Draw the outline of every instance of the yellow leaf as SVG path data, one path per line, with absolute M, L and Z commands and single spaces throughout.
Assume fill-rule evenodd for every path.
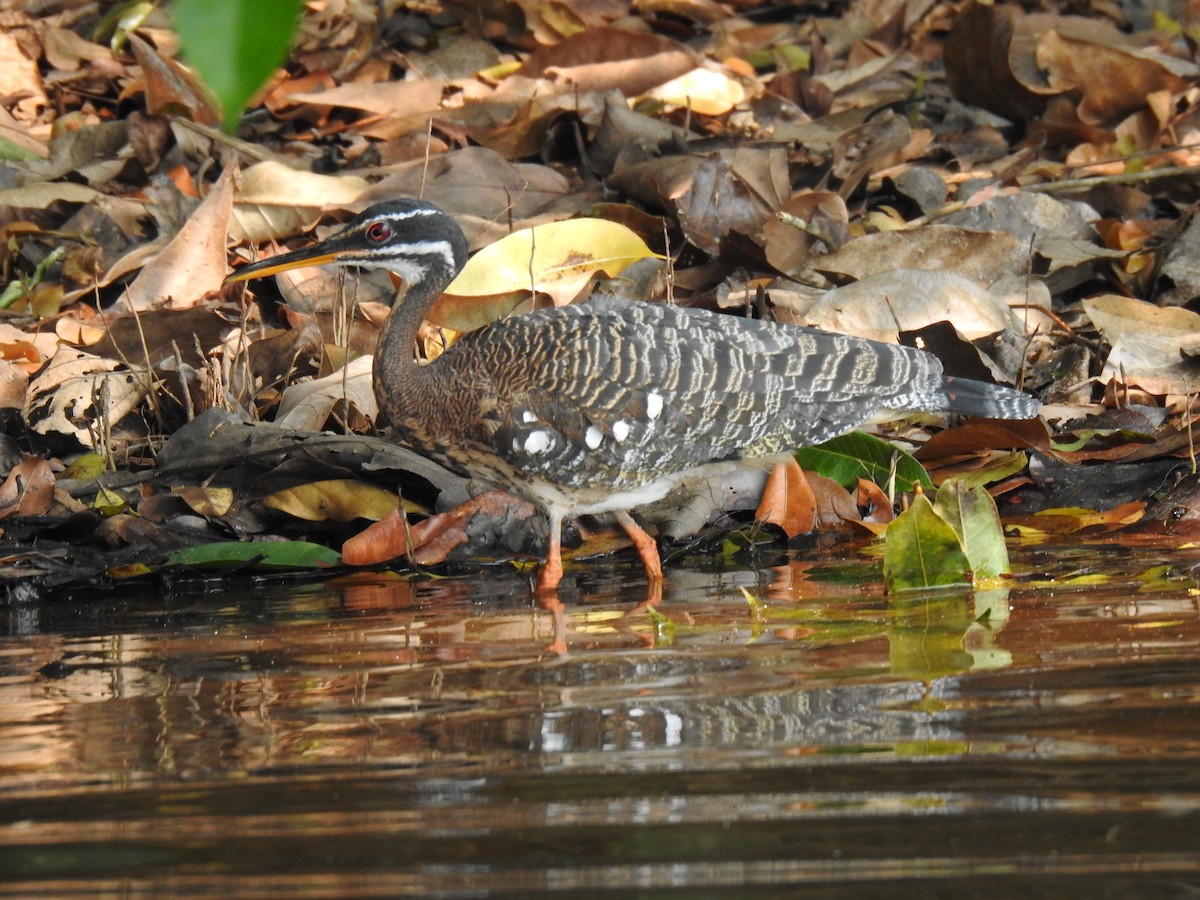
M 648 92 L 648 96 L 661 101 L 670 106 L 690 108 L 693 112 L 704 115 L 722 115 L 746 99 L 746 93 L 740 83 L 723 72 L 704 68 L 697 68 Z
M 349 522 L 359 518 L 373 520 L 381 519 L 398 509 L 401 503 L 395 494 L 374 485 L 350 479 L 335 479 L 304 484 L 280 491 L 265 497 L 262 502 L 268 507 L 307 521 L 326 521 Z
M 473 257 L 445 292 L 458 297 L 490 297 L 522 290 L 548 294 L 556 305 L 565 305 L 573 300 L 591 277 L 601 271 L 613 277 L 635 261 L 654 255 L 639 236 L 626 226 L 603 219 L 581 218 L 541 225 L 515 232 L 483 249 Z
M 232 489 L 227 487 L 179 487 L 172 492 L 178 496 L 198 515 L 209 517 L 219 517 L 227 514 L 233 503 L 234 495 Z
M 97 453 L 90 452 L 81 454 L 62 472 L 60 477 L 66 479 L 92 480 L 99 477 L 106 469 L 105 459 Z
M 128 509 L 128 504 L 121 495 L 101 485 L 91 506 L 105 517 L 111 517 Z
M 144 563 L 134 563 L 126 565 L 113 567 L 106 570 L 109 576 L 115 578 L 128 578 L 137 577 L 150 574 L 153 570 Z

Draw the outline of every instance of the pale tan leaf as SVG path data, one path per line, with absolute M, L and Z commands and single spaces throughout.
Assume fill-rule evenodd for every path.
M 83 445 L 97 449 L 93 442 L 97 421 L 102 417 L 114 424 L 135 408 L 146 394 L 148 379 L 139 371 L 127 369 L 115 360 L 102 359 L 67 347 L 61 347 L 46 367 L 30 384 L 25 416 L 31 428 L 39 434 L 59 433 L 73 436 Z
M 351 108 L 388 116 L 422 114 L 421 111 L 431 111 L 437 109 L 441 99 L 443 87 L 440 82 L 432 80 L 413 81 L 390 81 L 367 84 L 348 83 L 322 91 L 289 93 L 288 99 L 298 103 L 308 103 Z
M 1101 374 L 1101 380 L 1136 385 L 1156 395 L 1194 393 L 1200 389 L 1200 362 L 1184 357 L 1180 348 L 1200 339 L 1200 315 L 1184 308 L 1162 308 L 1143 301 L 1113 294 L 1085 299 L 1082 305 L 1095 326 L 1112 346 Z
M 226 243 L 233 192 L 234 167 L 230 166 L 222 174 L 205 199 L 158 255 L 147 264 L 113 308 L 120 312 L 141 311 L 163 307 L 181 308 L 193 305 L 209 293 L 219 289 L 227 270 Z
M 899 331 L 915 331 L 937 322 L 950 322 L 963 340 L 972 341 L 1008 329 L 1023 332 L 1025 322 L 1004 301 L 977 282 L 952 272 L 916 270 L 897 270 L 872 274 L 855 283 L 830 290 L 801 314 L 807 323 L 825 329 L 891 343 L 897 342 Z
M 89 186 L 67 182 L 37 182 L 21 186 L 0 190 L 0 206 L 30 209 L 43 209 L 56 202 L 87 203 L 99 196 L 99 192 Z
M 699 67 L 651 90 L 646 96 L 658 100 L 670 107 L 686 108 L 703 115 L 723 115 L 748 97 L 740 81 L 725 72 L 715 68 Z
M 261 242 L 289 237 L 311 229 L 320 219 L 323 209 L 349 206 L 367 187 L 368 183 L 358 176 L 344 175 L 334 176 L 296 170 L 275 161 L 264 161 L 249 168 L 242 173 L 234 200 L 229 232 L 229 242 Z
M 25 371 L 19 366 L 7 360 L 0 360 L 0 408 L 7 409 L 20 409 L 24 408 L 29 378 Z
M 378 411 L 372 387 L 371 370 L 373 357 L 365 356 L 354 359 L 343 368 L 325 377 L 289 386 L 282 394 L 276 425 L 313 432 L 322 429 L 336 407 L 345 403 L 351 404 L 372 421 L 377 417 Z

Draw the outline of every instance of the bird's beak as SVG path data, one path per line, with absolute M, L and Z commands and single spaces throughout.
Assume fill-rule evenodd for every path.
M 272 275 L 280 272 L 305 266 L 318 266 L 340 262 L 341 250 L 329 248 L 327 241 L 318 244 L 296 250 L 252 263 L 241 268 L 225 278 L 224 283 L 229 284 Z

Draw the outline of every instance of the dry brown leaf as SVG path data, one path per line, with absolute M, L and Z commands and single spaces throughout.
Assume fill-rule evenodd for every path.
M 221 175 L 206 198 L 170 241 L 144 268 L 112 309 L 122 312 L 140 312 L 161 307 L 184 308 L 191 306 L 219 288 L 227 271 L 226 242 L 232 203 L 235 167 L 231 165 Z
M 864 518 L 864 522 L 886 525 L 895 518 L 894 506 L 880 486 L 863 478 L 859 478 L 857 486 L 857 506 L 870 511 Z
M 142 71 L 147 110 L 154 116 L 177 106 L 187 110 L 191 119 L 209 125 L 220 123 L 221 117 L 209 91 L 205 88 L 197 75 L 186 67 L 174 60 L 161 56 L 156 49 L 135 34 L 130 34 L 130 47 Z
M 398 510 L 394 510 L 388 516 L 373 523 L 361 532 L 345 541 L 341 550 L 342 561 L 348 566 L 363 566 L 381 564 L 404 555 L 408 546 L 411 530 L 404 515 Z
M 518 227 L 550 205 L 559 204 L 571 191 L 570 181 L 548 166 L 510 162 L 494 151 L 481 147 L 467 147 L 432 159 L 427 168 L 423 163 L 408 166 L 377 183 L 361 195 L 360 202 L 369 203 L 404 195 L 419 196 L 440 206 L 456 216 L 474 247 L 479 247 L 498 239 Z M 563 218 L 563 211 L 553 218 Z
M 977 282 L 949 271 L 897 270 L 869 275 L 858 282 L 828 291 L 806 309 L 794 310 L 809 324 L 829 330 L 895 344 L 901 331 L 916 331 L 938 322 L 950 322 L 963 340 L 972 341 L 1009 329 L 1024 332 L 1024 320 L 998 297 Z
M 755 516 L 757 521 L 773 524 L 781 528 L 789 539 L 812 531 L 816 521 L 816 498 L 803 470 L 793 457 L 778 464 L 771 471 Z
M 849 214 L 842 196 L 830 191 L 808 191 L 796 195 L 784 202 L 763 227 L 766 257 L 769 263 L 784 273 L 795 274 L 801 271 L 813 252 L 822 250 L 826 253 L 837 249 L 846 241 Z
M 35 182 L 17 187 L 0 189 L 0 205 L 20 209 L 44 209 L 57 202 L 78 203 L 89 203 L 100 195 L 98 191 L 85 185 L 66 182 Z
M 548 79 L 565 90 L 602 92 L 615 89 L 630 97 L 639 95 L 695 68 L 699 60 L 686 46 L 664 37 L 603 27 L 596 27 L 574 35 L 552 46 L 539 49 L 530 55 L 517 71 L 517 76 Z
M 323 211 L 332 208 L 349 208 L 368 186 L 366 180 L 354 175 L 326 175 L 300 171 L 270 160 L 253 165 L 242 173 L 233 199 L 232 218 L 229 228 L 230 242 L 279 240 L 311 229 L 319 220 Z
M 24 53 L 14 32 L 6 27 L 0 30 L 0 96 L 15 99 L 15 107 L 22 119 L 33 120 L 38 111 L 49 103 L 37 64 Z M 8 100 L 6 106 L 14 101 Z
M 947 80 L 952 91 L 959 99 L 995 112 L 1013 121 L 1023 121 L 1037 114 L 1045 107 L 1045 95 L 1057 93 L 1043 83 L 1030 84 L 1018 77 L 1013 68 L 1013 47 L 1021 15 L 1019 8 L 1014 5 L 979 3 L 972 0 L 957 14 L 945 44 L 944 53 Z
M 61 433 L 75 437 L 81 444 L 99 450 L 95 443 L 97 425 L 103 419 L 113 426 L 140 403 L 148 389 L 148 379 L 138 370 L 115 371 L 121 368 L 119 362 L 100 358 L 63 346 L 54 355 L 40 374 L 30 383 L 25 412 L 26 419 L 32 429 L 39 434 Z
M 1105 381 L 1138 386 L 1156 395 L 1175 394 L 1193 394 L 1200 389 L 1200 360 L 1184 357 L 1180 347 L 1200 341 L 1200 315 L 1187 309 L 1158 307 L 1140 300 L 1113 294 L 1108 294 L 1083 300 L 1083 308 L 1111 347 L 1100 378 Z
M 29 375 L 18 365 L 3 358 L 0 362 L 0 409 L 24 409 L 26 393 L 29 381 Z
M 1050 446 L 1050 434 L 1044 422 L 1039 419 L 1006 421 L 975 419 L 962 425 L 939 432 L 923 444 L 914 454 L 917 459 L 924 462 L 992 449 L 1027 449 L 1048 450 Z
M 1027 250 L 1014 235 L 1004 232 L 980 232 L 947 225 L 932 224 L 917 229 L 871 234 L 851 241 L 837 251 L 812 259 L 812 268 L 823 273 L 843 275 L 859 280 L 869 275 L 896 269 L 913 269 L 944 270 L 989 284 L 1003 276 L 1021 274 L 1028 269 Z
M 696 246 L 713 256 L 718 255 L 722 238 L 732 232 L 748 235 L 758 232 L 791 191 L 787 173 L 787 157 L 782 148 L 743 148 L 701 155 L 668 157 L 618 168 L 609 181 L 615 189 L 625 191 L 651 207 L 674 206 L 686 237 Z
M 55 478 L 48 461 L 40 457 L 29 455 L 11 469 L 0 487 L 0 519 L 18 515 L 23 517 L 45 515 L 53 505 Z
M 1117 47 L 1107 41 L 1077 39 L 1052 30 L 1040 36 L 1035 57 L 1051 87 L 1063 92 L 1077 93 L 1081 98 L 1077 110 L 1080 120 L 1086 123 L 1115 125 L 1121 119 L 1146 105 L 1148 96 L 1156 92 L 1178 93 L 1187 89 L 1188 81 L 1168 69 L 1168 65 L 1178 65 L 1180 61 L 1142 53 L 1131 47 Z
M 342 369 L 322 378 L 289 386 L 283 393 L 276 419 L 276 425 L 307 431 L 320 431 L 335 409 L 348 402 L 373 422 L 378 414 L 371 378 L 372 356 L 354 359 Z
M 843 522 L 859 522 L 862 518 L 854 498 L 842 485 L 832 479 L 810 472 L 804 472 L 812 491 L 816 506 L 816 528 L 822 530 L 835 528 Z
M 74 31 L 48 24 L 42 31 L 42 40 L 47 62 L 57 70 L 77 72 L 85 62 L 96 66 L 107 74 L 114 75 L 125 74 L 125 66 L 116 60 L 111 49 L 103 45 L 89 41 Z
M 383 115 L 420 114 L 422 110 L 432 111 L 439 106 L 443 87 L 440 82 L 429 80 L 412 81 L 391 81 L 368 84 L 349 83 L 314 92 L 296 92 L 286 95 L 290 101 L 351 108 Z

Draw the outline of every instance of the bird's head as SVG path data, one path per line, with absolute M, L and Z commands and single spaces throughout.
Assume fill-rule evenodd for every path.
M 329 265 L 387 269 L 398 274 L 409 288 L 432 277 L 447 283 L 462 268 L 468 257 L 467 242 L 458 224 L 440 208 L 425 201 L 405 198 L 375 204 L 353 218 L 342 228 L 321 242 L 243 266 L 224 280 L 228 283 L 250 280 L 303 266 Z

